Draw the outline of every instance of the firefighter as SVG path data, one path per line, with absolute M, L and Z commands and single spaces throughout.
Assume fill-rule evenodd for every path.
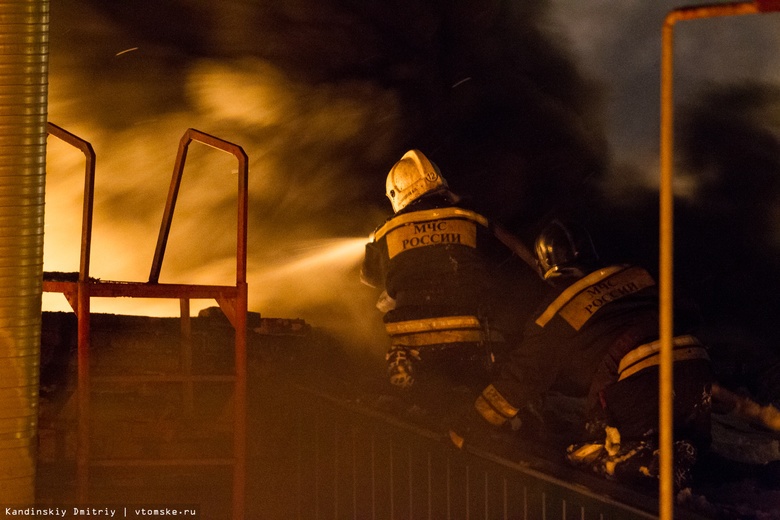
M 540 274 L 552 289 L 550 295 L 530 319 L 519 348 L 514 349 L 499 376 L 477 397 L 469 416 L 462 417 L 450 430 L 451 440 L 460 447 L 484 425 L 503 426 L 521 419 L 524 411 L 538 409 L 545 393 L 556 385 L 571 395 L 585 397 L 585 423 L 582 441 L 568 446 L 567 459 L 573 464 L 588 468 L 603 476 L 624 480 L 647 481 L 646 477 L 657 478 L 659 339 L 658 293 L 655 280 L 645 269 L 631 265 L 604 265 L 600 261 L 588 231 L 575 223 L 553 220 L 538 236 L 534 247 Z M 674 435 L 675 485 L 680 489 L 687 485 L 698 453 L 709 445 L 712 377 L 708 351 L 693 334 L 697 313 L 681 309 L 674 319 L 673 355 L 674 359 Z
M 453 193 L 438 168 L 420 150 L 410 150 L 391 168 L 386 181 L 386 193 L 395 214 L 376 230 L 366 248 L 360 277 L 363 283 L 382 290 L 377 306 L 384 314 L 383 318 L 390 343 L 386 356 L 389 381 L 397 389 L 419 388 L 420 381 L 450 383 L 480 388 L 490 381 L 495 355 L 504 338 L 493 319 L 494 303 L 499 291 L 495 278 L 501 260 L 511 256 L 511 251 L 496 239 L 486 218 L 468 207 L 462 198 Z

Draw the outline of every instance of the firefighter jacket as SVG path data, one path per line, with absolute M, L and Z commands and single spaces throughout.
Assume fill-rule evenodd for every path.
M 655 281 L 644 268 L 628 265 L 612 265 L 595 271 L 563 288 L 556 288 L 527 323 L 521 345 L 513 350 L 498 379 L 486 388 L 476 402 L 477 411 L 492 424 L 500 425 L 513 417 L 525 406 L 539 402 L 544 392 L 553 388 L 559 389 L 569 395 L 588 396 L 588 411 L 597 408 L 599 396 L 606 387 L 649 366 L 658 365 L 658 295 Z M 695 324 L 694 313 L 682 312 L 675 320 L 675 361 L 691 357 L 706 357 L 706 353 L 694 336 L 686 335 Z
M 431 317 L 468 314 L 477 315 L 490 306 L 489 300 L 497 294 L 495 277 L 498 263 L 512 256 L 510 251 L 498 241 L 489 228 L 489 222 L 485 217 L 461 204 L 451 192 L 444 190 L 422 197 L 389 219 L 374 232 L 373 239 L 367 246 L 360 277 L 366 284 L 386 290 L 387 294 L 396 301 L 396 308 L 385 315 L 385 322 Z

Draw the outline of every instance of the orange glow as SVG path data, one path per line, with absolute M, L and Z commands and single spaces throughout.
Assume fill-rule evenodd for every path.
M 368 234 L 387 215 L 379 208 L 345 221 L 342 209 L 369 187 L 368 177 L 356 175 L 354 164 L 377 163 L 400 134 L 400 104 L 393 92 L 368 83 L 313 85 L 297 82 L 264 60 L 248 59 L 220 63 L 210 60 L 193 60 L 177 82 L 158 82 L 156 71 L 164 66 L 153 53 L 131 40 L 110 50 L 112 64 L 121 72 L 143 60 L 146 67 L 135 76 L 120 75 L 105 77 L 100 89 L 85 88 L 95 75 L 71 47 L 53 47 L 49 95 L 49 120 L 91 143 L 97 156 L 90 276 L 103 280 L 141 282 L 148 280 L 179 139 L 187 128 L 195 128 L 237 144 L 245 150 L 250 160 L 249 188 L 248 263 L 249 310 L 270 317 L 304 318 L 313 325 L 341 329 L 348 338 L 376 344 L 385 339 L 375 304 L 376 292 L 360 284 L 357 269 Z M 159 282 L 183 284 L 232 284 L 235 279 L 236 201 L 235 159 L 197 144 L 190 149 Z M 49 138 L 44 270 L 74 273 L 78 268 L 84 157 L 76 150 Z M 93 298 L 92 312 L 177 317 L 180 303 L 161 299 Z M 42 297 L 44 311 L 71 311 L 63 295 L 49 292 Z M 191 313 L 216 304 L 212 300 L 191 301 Z M 356 150 L 353 143 L 375 134 L 371 146 Z M 109 51 L 91 47 L 82 51 L 101 55 Z M 384 172 L 379 172 L 376 184 L 383 190 Z M 170 104 L 155 105 L 161 98 L 170 99 Z M 361 234 L 366 238 L 333 238 Z M 335 225 L 326 215 L 337 216 Z
M 235 277 L 235 230 L 234 173 L 229 164 L 223 164 L 194 149 L 190 155 L 194 164 L 193 179 L 184 179 L 171 233 L 169 252 L 163 267 L 163 281 L 172 283 L 229 284 Z M 98 157 L 91 273 L 93 277 L 105 280 L 145 281 L 149 273 L 167 188 L 167 171 L 156 183 L 140 182 L 133 186 L 101 180 L 101 173 L 118 165 L 109 161 L 108 165 Z M 335 283 L 334 278 L 354 270 L 361 260 L 367 237 L 353 238 L 278 239 L 262 248 L 264 260 L 259 261 L 250 254 L 248 282 L 263 289 L 254 302 L 260 304 L 290 295 L 289 288 L 302 283 L 321 292 L 324 284 Z M 44 262 L 45 271 L 73 272 L 78 270 L 81 222 L 83 154 L 57 139 L 49 139 Z M 178 302 L 96 299 L 93 308 L 96 312 L 134 313 L 144 315 L 177 315 L 179 307 Z M 71 310 L 60 294 L 45 294 L 44 310 Z M 132 202 L 121 209 L 105 202 L 126 196 Z M 304 300 L 313 289 L 297 291 Z M 209 176 L 199 170 L 207 170 L 211 173 L 215 170 L 222 174 Z M 128 173 L 125 165 L 119 168 L 123 176 Z M 134 170 L 132 176 L 148 182 Z M 135 209 L 129 216 L 118 213 Z M 203 307 L 214 304 L 204 301 Z M 221 208 L 218 213 L 209 208 Z
M 270 231 L 263 226 L 253 231 L 251 223 L 248 267 L 249 309 L 268 317 L 304 317 L 315 325 L 324 325 L 347 337 L 376 344 L 384 335 L 374 329 L 374 322 L 381 323 L 373 308 L 375 295 L 360 284 L 357 272 L 368 237 L 342 238 L 306 238 L 272 234 L 253 246 L 251 236 L 267 236 Z M 200 284 L 232 284 L 235 275 L 235 173 L 229 158 L 223 163 L 207 154 L 208 150 L 194 148 L 190 155 L 193 166 L 184 179 L 174 219 L 160 282 Z M 147 280 L 154 251 L 169 173 L 159 166 L 154 168 L 159 179 L 152 181 L 148 174 L 127 171 L 128 166 L 98 157 L 90 276 L 103 280 L 142 282 Z M 81 224 L 83 157 L 81 153 L 56 139 L 49 139 L 47 205 L 44 250 L 45 271 L 75 272 L 78 268 Z M 178 300 L 134 298 L 92 298 L 92 312 L 152 316 L 177 316 L 180 311 Z M 71 308 L 61 293 L 43 293 L 43 310 L 70 312 Z M 104 171 L 114 169 L 142 181 L 129 186 L 126 179 L 106 183 Z M 216 304 L 211 300 L 191 301 L 191 313 Z M 126 195 L 131 203 L 123 201 L 115 202 Z

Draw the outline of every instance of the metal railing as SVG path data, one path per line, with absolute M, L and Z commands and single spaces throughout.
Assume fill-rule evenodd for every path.
M 266 382 L 273 385 L 273 392 L 257 392 L 268 400 L 254 403 L 257 424 L 249 426 L 257 437 L 255 457 L 250 466 L 249 495 L 253 500 L 248 507 L 265 519 L 445 520 L 468 519 L 601 519 L 649 519 L 657 517 L 657 498 L 609 482 L 567 466 L 525 453 L 509 455 L 504 444 L 494 446 L 495 450 L 483 448 L 454 449 L 450 442 L 434 431 L 363 404 L 360 398 L 336 396 L 318 388 L 318 382 L 303 385 Z M 681 512 L 684 517 L 699 518 L 695 515 Z
M 233 456 L 230 460 L 219 459 L 213 463 L 233 466 L 232 510 L 234 519 L 244 519 L 246 476 L 246 360 L 247 330 L 247 276 L 248 157 L 240 146 L 194 129 L 188 129 L 181 138 L 148 282 L 93 280 L 89 276 L 95 168 L 95 154 L 88 142 L 50 123 L 49 132 L 82 151 L 86 158 L 86 166 L 81 245 L 80 267 L 77 280 L 48 280 L 44 277 L 43 290 L 47 292 L 60 292 L 66 297 L 77 316 L 78 415 L 77 456 L 76 466 L 79 500 L 83 502 L 88 498 L 89 466 L 113 464 L 109 461 L 93 461 L 90 456 L 90 396 L 92 380 L 90 373 L 90 299 L 97 297 L 168 298 L 180 300 L 183 358 L 189 357 L 190 316 L 189 300 L 214 298 L 235 329 L 235 372 L 230 378 L 234 385 L 233 404 Z M 238 162 L 238 179 L 236 277 L 235 285 L 167 284 L 158 281 L 189 146 L 193 140 L 235 156 Z M 190 373 L 185 362 L 183 374 L 171 374 L 158 380 L 183 382 L 190 394 L 193 382 L 214 380 L 212 376 L 198 376 Z M 160 465 L 203 464 L 203 460 L 158 460 L 153 463 Z M 123 383 L 133 380 L 144 381 L 143 377 L 121 376 Z M 147 461 L 124 460 L 123 465 L 147 464 Z M 102 376 L 101 381 L 111 381 Z

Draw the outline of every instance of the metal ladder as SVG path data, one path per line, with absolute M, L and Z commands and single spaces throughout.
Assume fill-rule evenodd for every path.
M 86 158 L 82 221 L 80 263 L 77 280 L 52 279 L 45 272 L 42 291 L 62 293 L 76 314 L 78 335 L 77 360 L 77 391 L 78 413 L 76 460 L 78 497 L 81 502 L 87 501 L 91 466 L 122 465 L 126 466 L 229 465 L 233 466 L 232 501 L 232 518 L 240 520 L 244 518 L 246 478 L 246 402 L 247 386 L 246 369 L 247 323 L 247 283 L 248 157 L 240 146 L 194 129 L 188 129 L 181 138 L 148 282 L 108 281 L 89 278 L 93 212 L 95 169 L 95 153 L 90 143 L 49 122 L 48 133 L 81 150 Z M 90 330 L 90 300 L 95 297 L 168 298 L 180 300 L 183 359 L 191 359 L 191 341 L 190 299 L 215 299 L 235 330 L 235 373 L 227 376 L 193 375 L 189 364 L 185 361 L 182 373 L 156 376 L 130 375 L 121 376 L 121 382 L 181 382 L 185 388 L 185 395 L 191 396 L 193 383 L 232 381 L 234 385 L 233 402 L 233 453 L 230 459 L 186 459 L 95 461 L 90 456 L 90 397 L 92 381 L 89 368 Z M 236 267 L 235 285 L 159 284 L 159 277 L 188 150 L 193 140 L 232 155 L 238 160 L 238 197 Z M 120 381 L 110 377 L 100 377 L 101 382 Z

